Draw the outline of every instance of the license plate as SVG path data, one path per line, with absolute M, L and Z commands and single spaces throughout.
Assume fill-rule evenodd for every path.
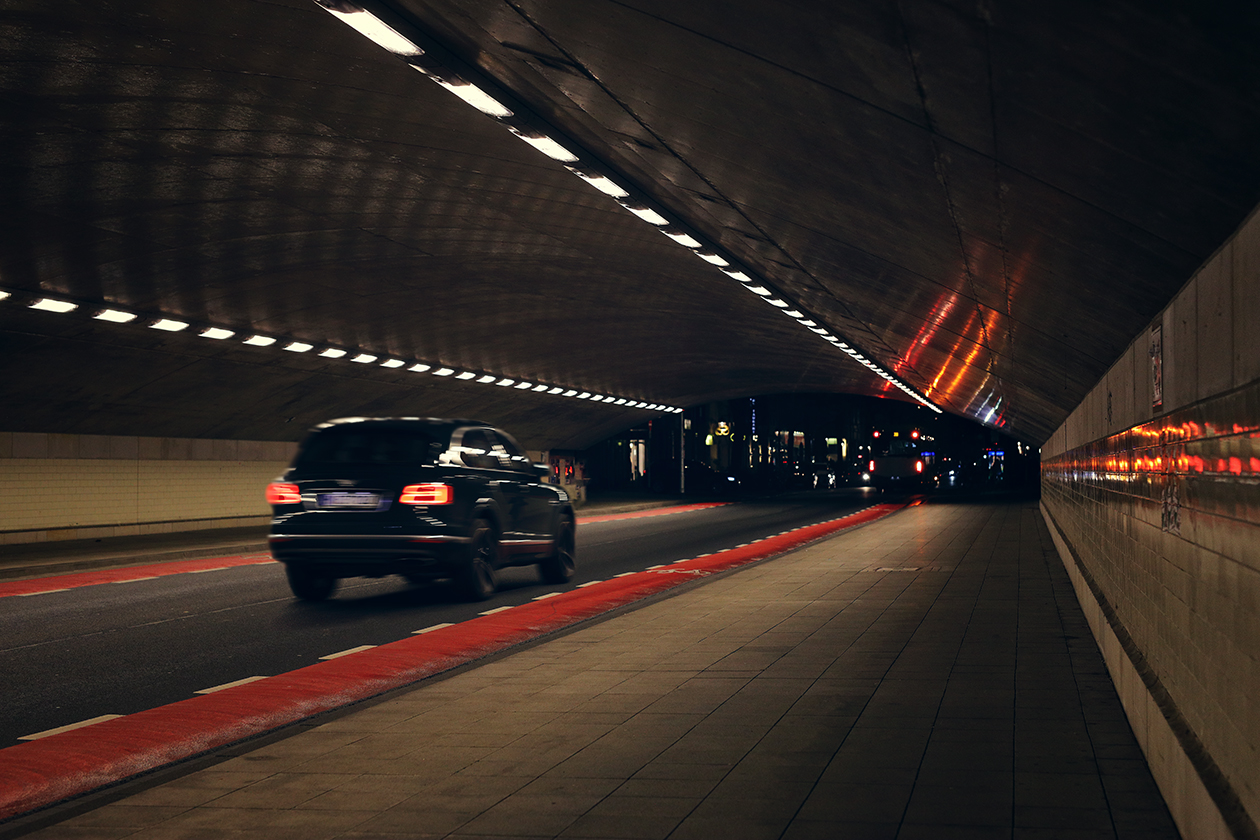
M 380 501 L 379 494 L 360 492 L 317 493 L 317 502 L 320 508 L 329 507 L 344 508 L 373 509 L 378 508 Z

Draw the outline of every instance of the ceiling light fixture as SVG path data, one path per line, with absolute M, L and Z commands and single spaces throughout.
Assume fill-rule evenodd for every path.
M 68 301 L 46 298 L 38 298 L 29 304 L 29 308 L 44 311 L 58 313 L 68 313 L 78 308 L 77 304 Z
M 703 247 L 701 243 L 686 233 L 678 231 L 662 230 L 661 232 L 675 242 L 689 249 L 697 249 Z
M 388 359 L 380 364 L 381 367 L 389 369 L 393 369 L 402 367 L 407 363 L 403 360 L 397 359 Z
M 426 372 L 432 369 L 430 365 L 422 363 L 417 363 L 410 366 L 407 370 L 414 372 Z
M 553 139 L 540 133 L 527 130 L 523 131 L 509 125 L 509 130 L 516 136 L 553 160 L 565 163 L 573 163 L 579 160 L 578 156 L 574 154 Z
M 319 5 L 335 17 L 384 49 L 401 56 L 419 56 L 424 54 L 423 50 L 381 20 L 365 10 L 344 0 L 315 0 Z
M 640 205 L 636 205 L 622 202 L 621 206 L 642 220 L 656 226 L 664 226 L 670 224 L 669 220 L 650 208 Z
M 488 384 L 496 381 L 497 377 L 493 375 L 482 375 L 476 379 L 477 382 L 483 384 Z
M 432 372 L 433 375 L 441 377 L 445 377 L 453 375 L 456 372 L 452 369 L 443 367 L 433 371 Z
M 375 355 L 366 353 L 359 353 L 351 358 L 350 361 L 357 363 L 366 364 L 377 360 L 379 357 Z
M 149 324 L 149 328 L 171 332 L 177 332 L 188 328 L 189 323 L 173 319 L 159 318 Z
M 513 111 L 508 108 L 477 86 L 456 77 L 444 78 L 425 71 L 419 67 L 415 68 L 423 72 L 436 83 L 482 113 L 492 117 L 501 119 L 513 116 Z
M 629 198 L 629 192 L 602 174 L 591 174 L 572 167 L 565 167 L 571 172 L 602 193 L 613 198 Z
M 253 335 L 243 341 L 244 344 L 255 346 L 264 347 L 272 345 L 276 343 L 277 339 L 273 337 L 260 335 Z
M 95 319 L 115 323 L 127 323 L 133 321 L 138 317 L 136 313 L 113 309 L 104 309 L 95 313 L 92 317 Z
M 313 349 L 314 345 L 307 343 L 296 341 L 284 345 L 282 349 L 289 352 L 300 353 L 304 353 Z
M 458 380 L 462 380 L 467 381 L 476 378 L 477 374 L 467 371 L 463 371 L 456 374 L 455 378 Z
M 321 357 L 337 359 L 348 355 L 348 351 L 337 348 L 328 348 L 317 354 Z
M 235 331 L 223 328 L 215 327 L 208 327 L 199 331 L 199 336 L 216 340 L 223 340 L 231 337 L 235 335 Z

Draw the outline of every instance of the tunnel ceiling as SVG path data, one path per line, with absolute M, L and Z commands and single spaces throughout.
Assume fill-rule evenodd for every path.
M 425 51 L 411 63 L 477 83 L 515 111 L 514 119 L 562 141 L 588 173 L 603 172 L 752 281 L 734 280 L 309 0 L 97 0 L 0 3 L 2 229 L 0 327 L 5 413 L 0 430 L 284 439 L 329 416 L 372 414 L 472 415 L 508 425 L 531 447 L 583 446 L 661 412 L 536 392 L 529 383 L 669 407 L 772 392 L 840 392 L 907 397 L 782 310 L 797 311 L 945 410 L 984 421 L 1040 443 L 1260 199 L 1260 68 L 1257 15 L 1142 2 L 748 2 L 744 0 L 395 0 L 370 7 Z M 390 358 L 514 381 L 502 387 L 379 365 Z M 38 294 L 81 304 L 65 315 L 27 308 Z M 315 355 L 328 346 L 380 357 L 367 365 Z M 90 318 L 103 305 L 141 314 L 129 325 Z M 157 315 L 191 323 L 183 333 L 147 329 Z M 222 342 L 195 334 L 208 325 L 238 332 Z M 280 340 L 265 349 L 240 343 L 254 332 Z M 316 346 L 305 354 L 278 349 L 292 340 Z

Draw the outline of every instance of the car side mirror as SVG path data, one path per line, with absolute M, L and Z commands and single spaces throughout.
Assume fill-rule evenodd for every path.
M 544 478 L 551 474 L 551 469 L 547 464 L 539 463 L 534 463 L 532 466 L 537 475 Z

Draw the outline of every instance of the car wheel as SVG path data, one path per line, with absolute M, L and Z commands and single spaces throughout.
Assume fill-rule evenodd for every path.
M 554 540 L 554 551 L 551 555 L 539 563 L 539 568 L 545 581 L 549 583 L 564 583 L 572 579 L 576 571 L 575 530 L 573 519 L 566 515 L 560 518 Z
M 467 598 L 478 601 L 488 599 L 496 590 L 494 563 L 497 552 L 497 541 L 493 527 L 488 520 L 479 518 L 475 521 L 467 554 L 457 576 L 457 583 Z
M 286 574 L 291 591 L 298 599 L 308 601 L 322 601 L 330 597 L 336 589 L 338 582 L 338 578 L 287 565 Z

